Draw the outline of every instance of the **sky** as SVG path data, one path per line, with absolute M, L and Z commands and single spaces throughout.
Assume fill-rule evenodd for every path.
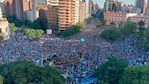
M 94 3 L 98 3 L 100 8 L 101 6 L 103 9 L 104 2 L 107 0 L 93 0 Z M 117 1 L 122 1 L 127 3 L 130 4 L 135 4 L 135 0 L 119 0 Z

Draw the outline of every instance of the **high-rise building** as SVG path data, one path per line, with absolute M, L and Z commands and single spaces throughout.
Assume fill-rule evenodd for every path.
M 80 0 L 73 0 L 73 5 L 72 3 L 73 9 L 73 16 L 72 14 L 73 18 L 71 19 L 73 19 L 73 23 L 71 24 L 77 24 L 75 23 L 79 22 L 79 14 L 80 4 Z
M 82 22 L 80 23 L 84 22 L 85 18 L 86 20 L 86 5 L 85 1 L 81 0 L 80 1 L 80 5 L 79 9 L 80 7 L 79 14 L 79 22 Z
M 4 8 L 4 13 L 8 15 L 15 15 L 15 7 L 14 0 L 6 0 L 3 2 Z
M 8 39 L 10 34 L 9 28 L 9 24 L 7 20 L 7 19 L 2 17 L 2 8 L 0 4 L 0 34 L 2 35 L 4 40 Z
M 141 13 L 145 13 L 146 12 L 147 4 L 147 0 L 136 0 L 136 4 L 135 4 L 137 8 L 139 8 L 141 11 Z
M 147 15 L 149 15 L 149 0 L 147 0 L 147 5 L 145 13 Z
M 58 10 L 59 4 L 59 0 L 50 0 L 48 4 L 48 12 L 47 10 L 48 14 L 47 16 L 48 22 L 48 28 L 53 30 L 54 31 L 58 31 L 59 30 L 58 21 L 59 23 L 58 17 L 59 17 L 58 13 L 59 9 Z
M 50 0 L 48 4 L 48 27 L 51 29 L 55 30 L 62 31 L 70 27 L 70 26 L 75 24 L 79 22 L 83 23 L 85 19 L 91 16 L 92 10 L 92 4 L 91 0 L 85 1 L 87 0 Z M 88 7 L 87 5 L 88 3 Z
M 27 13 L 25 12 L 32 10 L 32 0 L 14 0 L 15 4 L 14 2 L 15 6 L 15 14 L 17 18 L 18 19 L 22 21 L 26 19 L 27 18 L 26 15 Z
M 50 2 L 48 9 L 49 7 L 48 12 L 48 22 L 49 28 L 52 27 L 52 23 L 55 23 L 55 29 L 51 28 L 51 29 L 55 30 L 62 31 L 70 27 L 73 23 L 73 13 L 75 13 L 73 9 L 73 0 L 61 0 L 57 1 L 58 3 L 55 2 L 55 0 L 50 0 L 49 4 Z M 58 28 L 56 28 L 56 23 L 57 25 Z M 51 15 L 54 13 L 56 15 Z
M 104 3 L 104 7 L 105 11 L 112 11 L 116 12 L 116 8 L 117 10 L 116 6 L 117 8 L 117 2 L 119 1 L 115 0 L 106 0 L 105 5 Z
M 86 6 L 86 18 L 92 17 L 91 16 L 92 10 L 92 1 L 90 0 L 85 0 Z

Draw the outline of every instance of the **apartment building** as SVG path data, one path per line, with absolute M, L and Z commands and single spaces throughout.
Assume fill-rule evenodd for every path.
M 149 26 L 149 16 L 143 15 L 135 15 L 137 16 L 130 17 L 129 16 L 128 21 L 133 22 L 137 24 L 141 21 L 143 21 L 145 25 L 143 26 L 146 28 L 148 28 Z M 138 24 L 138 26 L 139 26 L 139 25 Z
M 7 19 L 2 17 L 2 11 L 0 6 L 0 34 L 2 34 L 4 38 L 4 40 L 8 39 L 9 37 L 10 32 L 9 29 L 9 24 L 7 20 Z
M 106 20 L 106 24 L 109 25 L 112 23 L 117 24 L 119 24 L 121 22 L 126 22 L 127 18 L 126 20 L 126 13 L 118 12 L 113 12 L 107 11 L 109 12 L 104 12 L 104 19 Z
M 113 12 L 107 11 L 109 12 L 104 12 L 104 19 L 106 20 L 106 24 L 109 25 L 112 23 L 117 24 L 124 23 L 122 22 L 127 22 L 127 20 L 129 17 L 133 17 L 137 16 L 137 13 L 129 13 L 117 12 Z
M 86 3 L 84 1 L 80 1 L 80 5 L 79 16 L 79 22 L 84 22 L 84 21 L 86 18 Z
M 72 15 L 75 15 L 75 10 L 73 10 L 73 0 L 60 0 L 54 1 L 56 0 L 50 0 L 48 8 L 48 24 L 49 28 L 54 29 L 52 30 L 64 31 L 65 29 L 70 27 L 73 23 L 73 19 L 76 19 L 72 17 L 74 16 Z

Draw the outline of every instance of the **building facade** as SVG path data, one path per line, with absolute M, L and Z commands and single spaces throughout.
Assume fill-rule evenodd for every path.
M 126 13 L 118 12 L 112 12 L 108 11 L 110 12 L 104 12 L 104 19 L 106 20 L 106 24 L 109 25 L 113 23 L 116 24 L 118 24 L 122 22 L 126 22 L 127 18 L 126 17 Z
M 136 0 L 136 4 L 135 4 L 137 8 L 139 8 L 141 11 L 141 13 L 145 13 L 147 6 L 147 0 Z
M 9 28 L 9 24 L 7 20 L 7 19 L 2 17 L 2 11 L 0 6 L 0 34 L 2 34 L 4 40 L 7 40 L 9 37 L 10 32 Z
M 113 24 L 118 24 L 123 23 L 128 21 L 126 20 L 130 17 L 133 17 L 137 15 L 137 13 L 128 13 L 116 12 L 112 12 L 108 11 L 110 12 L 105 12 L 104 15 L 104 19 L 106 20 L 106 24 L 109 25 L 115 23 Z
M 149 0 L 147 0 L 147 7 L 146 8 L 145 15 L 149 15 Z
M 149 16 L 143 15 L 135 15 L 137 16 L 130 17 L 129 16 L 128 21 L 133 22 L 137 24 L 141 21 L 145 22 L 144 23 L 144 27 L 147 28 L 149 27 Z M 138 24 L 138 26 L 139 26 L 139 25 Z

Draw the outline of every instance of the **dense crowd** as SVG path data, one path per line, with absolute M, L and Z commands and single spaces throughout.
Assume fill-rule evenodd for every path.
M 0 60 L 1 64 L 15 61 L 20 60 L 34 61 L 37 64 L 42 65 L 46 63 L 51 63 L 52 61 L 54 65 L 62 65 L 60 68 L 68 78 L 77 82 L 82 81 L 84 80 L 78 80 L 84 78 L 84 79 L 91 76 L 96 68 L 105 62 L 109 56 L 115 56 L 121 58 L 125 60 L 131 65 L 137 65 L 141 66 L 148 63 L 147 62 L 148 58 L 147 58 L 149 53 L 141 48 L 138 48 L 137 43 L 138 45 L 137 40 L 134 36 L 124 37 L 119 40 L 115 42 L 112 42 L 106 41 L 100 37 L 99 36 L 100 29 L 96 29 L 88 32 L 83 32 L 76 35 L 68 38 L 66 39 L 62 38 L 58 38 L 55 36 L 45 35 L 39 40 L 32 40 L 27 38 L 23 33 L 19 32 L 12 34 L 11 33 L 10 39 L 6 41 L 2 41 L 0 44 Z M 71 63 L 66 66 L 63 66 L 64 62 L 65 64 L 69 63 Z M 81 55 L 82 56 L 80 59 L 76 59 Z

